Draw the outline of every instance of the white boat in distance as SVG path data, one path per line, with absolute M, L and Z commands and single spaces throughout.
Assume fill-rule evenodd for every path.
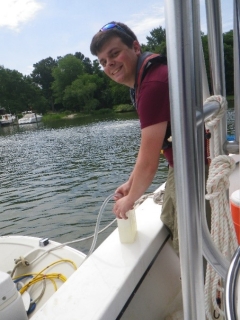
M 3 114 L 0 120 L 0 124 L 4 126 L 5 125 L 17 124 L 17 117 L 15 115 L 9 114 Z
M 20 119 L 18 120 L 18 124 L 28 124 L 40 122 L 42 119 L 42 115 L 37 114 L 32 112 L 33 111 L 29 111 L 23 114 L 25 115 Z

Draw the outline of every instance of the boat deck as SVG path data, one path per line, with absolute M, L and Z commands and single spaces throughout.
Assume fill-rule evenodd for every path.
M 149 198 L 136 209 L 137 228 L 138 230 L 135 242 L 131 244 L 122 244 L 119 239 L 119 235 L 117 229 L 104 241 L 70 278 L 41 309 L 34 315 L 33 320 L 59 320 L 100 319 L 104 320 L 109 319 L 149 319 L 149 312 L 151 308 L 151 320 L 159 319 L 177 309 L 181 308 L 181 288 L 179 259 L 170 244 L 168 232 L 160 220 L 161 206 L 155 203 Z M 144 279 L 141 278 L 147 269 L 149 271 Z M 129 303 L 127 310 L 124 313 L 124 306 Z M 155 258 L 154 266 L 148 269 Z M 132 301 L 127 300 L 133 295 Z

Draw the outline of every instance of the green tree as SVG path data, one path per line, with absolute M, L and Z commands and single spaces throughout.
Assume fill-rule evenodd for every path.
M 77 58 L 73 55 L 72 54 L 68 54 L 62 58 L 60 58 L 58 62 L 58 66 L 53 69 L 53 76 L 54 80 L 52 86 L 53 91 L 55 99 L 55 103 L 59 103 L 64 104 L 64 99 L 63 101 L 64 93 L 66 87 L 71 85 L 73 81 L 77 79 L 79 75 L 82 75 L 84 69 L 82 61 Z
M 84 69 L 84 72 L 89 74 L 93 74 L 93 67 L 90 59 L 86 57 L 80 52 L 76 52 L 74 55 L 74 56 L 82 61 Z
M 30 76 L 24 76 L 19 72 L 15 70 L 5 69 L 4 67 L 0 67 L 0 104 L 7 112 L 18 113 L 27 110 L 34 109 L 38 112 L 45 110 L 47 105 L 46 100 L 42 95 L 40 89 L 32 80 Z
M 45 113 L 48 109 L 48 103 L 47 99 L 43 96 L 42 91 L 37 84 L 33 82 L 31 76 L 25 76 L 24 79 L 25 85 L 24 94 L 27 107 L 26 109 L 26 105 L 21 111 L 30 110 L 40 113 Z
M 99 106 L 99 100 L 95 96 L 99 87 L 102 85 L 102 79 L 95 75 L 83 74 L 78 77 L 75 81 L 73 81 L 71 85 L 67 86 L 65 90 L 63 99 L 66 105 L 70 107 L 74 106 L 74 109 L 80 111 L 90 113 L 94 110 Z
M 226 87 L 226 91 L 228 95 L 233 95 L 234 93 L 234 59 L 233 40 L 233 30 L 231 30 L 223 34 L 224 54 L 225 71 Z
M 85 57 L 81 52 L 75 52 L 74 56 L 80 60 L 83 61 Z
M 101 67 L 99 61 L 96 59 L 95 59 L 92 64 L 93 72 L 93 74 L 96 74 L 102 77 L 103 75 L 103 70 L 102 72 Z
M 204 57 L 206 69 L 208 81 L 210 93 L 212 90 L 211 80 L 210 67 L 209 55 L 208 44 L 208 39 L 207 35 L 204 35 L 204 33 L 201 33 L 202 46 Z
M 41 88 L 43 96 L 46 98 L 50 105 L 52 110 L 54 110 L 54 103 L 52 85 L 54 79 L 52 74 L 53 68 L 57 66 L 57 62 L 53 58 L 49 57 L 45 59 L 44 59 L 33 65 L 34 68 L 31 74 L 34 83 L 35 83 Z
M 226 93 L 228 95 L 232 95 L 234 92 L 234 67 L 233 62 L 234 64 L 233 57 L 233 30 L 231 30 L 223 34 L 224 58 L 225 73 Z M 202 42 L 205 61 L 210 90 L 211 93 L 212 91 L 211 68 L 209 57 L 208 38 L 206 34 L 205 36 L 202 32 Z
M 160 53 L 164 55 L 166 55 L 166 31 L 161 26 L 159 27 L 154 29 L 150 32 L 150 36 L 146 36 L 147 42 L 146 46 L 145 44 L 143 44 L 141 46 L 143 51 L 148 51 L 156 53 Z
M 82 62 L 83 62 L 84 70 L 84 72 L 89 74 L 93 74 L 93 67 L 90 59 L 88 58 L 84 58 Z
M 119 85 L 115 82 L 114 81 L 110 81 L 110 83 L 109 87 L 111 91 L 111 97 L 112 97 L 111 101 L 113 106 L 121 104 L 131 104 L 130 94 L 129 89 L 127 86 Z

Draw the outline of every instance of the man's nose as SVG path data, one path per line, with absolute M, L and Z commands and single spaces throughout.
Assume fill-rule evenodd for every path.
M 110 67 L 114 65 L 115 63 L 114 59 L 110 58 L 108 58 L 107 61 L 107 66 Z

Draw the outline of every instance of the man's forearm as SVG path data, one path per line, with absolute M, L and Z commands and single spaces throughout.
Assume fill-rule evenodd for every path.
M 133 201 L 134 202 L 140 198 L 145 192 L 151 184 L 156 173 L 158 166 L 158 164 L 147 164 L 139 163 L 137 162 L 133 171 L 130 177 L 131 179 L 131 185 L 130 190 L 128 195 Z

